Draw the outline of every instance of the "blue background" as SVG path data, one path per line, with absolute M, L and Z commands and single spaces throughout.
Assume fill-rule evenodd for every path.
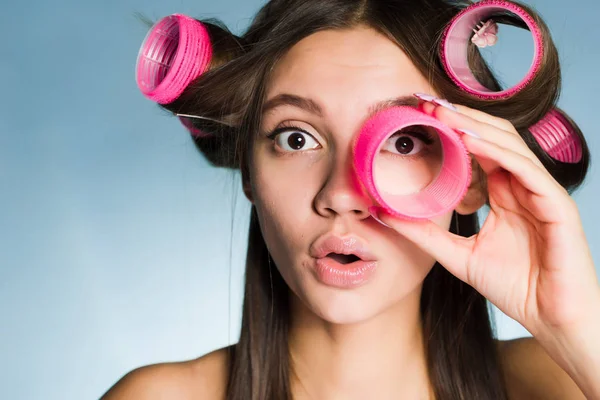
M 135 59 L 147 29 L 133 14 L 139 11 L 154 20 L 175 12 L 201 17 L 220 17 L 235 32 L 240 33 L 263 2 L 258 0 L 178 1 L 140 0 L 115 1 L 34 0 L 25 2 L 4 2 L 0 16 L 0 32 L 4 40 L 0 62 L 2 89 L 0 112 L 0 383 L 3 399 L 96 399 L 127 371 L 145 364 L 194 358 L 237 340 L 249 206 L 242 193 L 238 174 L 211 168 L 196 150 L 180 123 L 139 94 L 134 79 Z M 593 156 L 600 148 L 595 122 L 599 53 L 594 31 L 600 6 L 597 0 L 571 2 L 568 7 L 560 0 L 530 0 L 551 28 L 562 59 L 564 86 L 560 103 L 586 132 Z M 490 59 L 508 84 L 518 80 L 530 62 L 531 42 L 526 33 L 508 28 Z M 596 196 L 600 191 L 597 168 L 592 167 L 586 185 L 575 195 L 595 260 L 600 256 L 600 235 Z M 519 324 L 498 312 L 499 336 L 504 339 L 529 335 Z

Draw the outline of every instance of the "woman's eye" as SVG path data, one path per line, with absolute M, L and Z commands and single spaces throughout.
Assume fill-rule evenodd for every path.
M 412 156 L 417 154 L 421 152 L 425 146 L 425 144 L 422 140 L 412 136 L 402 133 L 397 133 L 388 138 L 382 149 L 391 153 L 398 154 L 404 156 Z
M 315 140 L 313 136 L 305 132 L 300 131 L 296 130 L 290 130 L 279 133 L 274 139 L 278 146 L 282 149 L 289 152 L 293 152 L 301 150 L 307 150 L 314 149 L 319 147 L 319 143 Z

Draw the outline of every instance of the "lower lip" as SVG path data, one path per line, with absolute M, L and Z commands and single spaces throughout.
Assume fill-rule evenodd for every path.
M 329 286 L 346 289 L 358 287 L 369 281 L 375 270 L 377 265 L 377 261 L 357 261 L 347 264 L 343 264 L 329 257 L 326 257 L 317 259 L 315 269 L 318 280 Z

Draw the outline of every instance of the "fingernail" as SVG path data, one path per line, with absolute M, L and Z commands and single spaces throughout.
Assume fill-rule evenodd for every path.
M 433 101 L 436 104 L 443 107 L 455 112 L 458 112 L 458 109 L 452 104 L 446 100 L 444 99 L 434 98 Z
M 418 98 L 424 101 L 432 102 L 436 97 L 431 95 L 420 93 L 414 93 L 413 95 Z
M 368 210 L 372 217 L 374 219 L 381 224 L 389 228 L 391 228 L 391 227 L 379 219 L 378 210 L 378 208 L 373 206 L 374 207 L 370 207 Z
M 457 129 L 458 131 L 470 136 L 476 138 L 480 139 L 481 137 L 477 134 L 471 131 L 463 129 Z

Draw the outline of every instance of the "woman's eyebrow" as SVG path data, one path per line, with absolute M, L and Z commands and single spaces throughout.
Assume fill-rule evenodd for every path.
M 282 93 L 265 102 L 263 106 L 263 114 L 283 105 L 288 105 L 299 108 L 321 117 L 323 116 L 323 109 L 315 100 L 292 94 Z M 417 98 L 411 95 L 412 96 L 401 96 L 394 98 L 381 101 L 376 103 L 369 108 L 368 118 L 385 109 L 396 106 L 406 106 L 417 107 L 419 103 Z

